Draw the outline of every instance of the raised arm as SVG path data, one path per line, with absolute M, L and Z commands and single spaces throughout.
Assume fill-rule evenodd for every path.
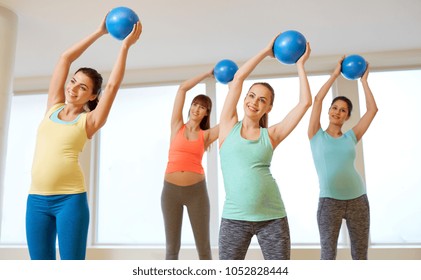
M 312 104 L 312 98 L 307 76 L 304 65 L 308 59 L 310 55 L 311 51 L 310 45 L 307 41 L 306 49 L 305 53 L 301 57 L 296 63 L 300 85 L 300 89 L 299 100 L 298 104 L 288 113 L 282 121 L 274 125 L 269 128 L 269 135 L 271 139 L 273 147 L 274 148 L 288 136 L 298 124 L 306 112 Z
M 238 70 L 234 76 L 233 80 L 229 84 L 229 90 L 223 106 L 220 118 L 219 137 L 219 145 L 223 145 L 222 144 L 225 138 L 229 133 L 233 126 L 238 122 L 237 107 L 238 102 L 241 95 L 244 80 L 245 80 L 256 67 L 265 57 L 269 56 L 273 57 L 273 53 L 272 48 L 276 37 L 274 37 L 268 45 L 256 55 L 243 64 Z
M 345 55 L 340 58 L 340 59 L 331 75 L 324 85 L 321 87 L 319 91 L 315 97 L 310 118 L 308 130 L 308 138 L 311 139 L 317 132 L 321 127 L 320 119 L 321 115 L 323 101 L 327 94 L 329 90 L 341 72 L 341 64 L 345 57 Z
M 88 113 L 86 130 L 89 138 L 91 138 L 105 123 L 109 114 L 111 107 L 124 76 L 129 48 L 138 40 L 142 31 L 142 26 L 139 21 L 134 25 L 132 32 L 124 39 L 116 61 L 112 70 L 108 81 L 104 89 L 102 96 L 99 101 L 96 109 Z
M 219 135 L 219 124 L 217 124 L 217 125 L 211 128 L 206 131 L 205 132 L 205 149 L 209 146 L 215 141 L 218 139 Z
M 48 94 L 47 106 L 47 110 L 56 103 L 65 103 L 65 97 L 64 88 L 71 64 L 84 53 L 85 50 L 90 46 L 99 38 L 103 35 L 108 33 L 105 26 L 105 16 L 99 28 L 95 32 L 91 34 L 62 53 L 52 75 L 50 82 Z
M 377 105 L 375 101 L 374 97 L 370 88 L 367 81 L 369 72 L 369 65 L 367 62 L 367 69 L 363 75 L 361 79 L 361 81 L 363 88 L 365 96 L 366 104 L 366 111 L 359 121 L 353 128 L 353 130 L 355 134 L 358 141 L 360 140 L 367 130 L 378 111 Z
M 178 89 L 174 102 L 171 120 L 171 140 L 176 132 L 177 133 L 183 124 L 183 116 L 182 114 L 185 101 L 186 93 L 194 87 L 199 83 L 205 79 L 213 76 L 213 69 L 206 72 L 198 75 L 181 83 Z

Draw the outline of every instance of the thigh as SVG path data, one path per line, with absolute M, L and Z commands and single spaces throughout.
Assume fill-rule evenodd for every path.
M 366 195 L 362 196 L 349 202 L 348 204 L 346 216 L 346 221 L 351 243 L 351 253 L 353 259 L 367 259 L 369 232 L 370 222 L 369 203 Z
M 210 205 L 207 191 L 206 187 L 206 183 L 204 181 L 191 188 L 195 188 L 194 193 L 191 193 L 190 197 L 188 197 L 186 203 L 187 209 L 195 238 L 196 238 L 196 235 L 200 235 L 209 236 L 210 209 Z
M 195 190 L 193 194 L 186 203 L 190 221 L 194 236 L 196 245 L 199 255 L 199 259 L 211 259 L 210 238 L 209 228 L 210 218 L 210 207 L 208 195 L 205 181 L 202 181 L 194 186 Z
M 26 219 L 26 233 L 27 241 L 30 257 L 33 260 L 52 260 L 56 259 L 56 219 L 49 211 L 48 197 L 37 195 L 29 195 L 27 200 Z
M 166 239 L 166 259 L 171 260 L 178 259 L 178 255 L 181 244 L 181 235 L 183 216 L 183 205 L 180 198 L 181 187 L 165 182 L 161 196 L 161 207 L 163 215 L 165 231 Z
M 289 260 L 291 247 L 289 227 L 287 217 L 282 218 L 269 221 L 262 222 L 258 224 L 257 234 L 257 238 L 263 254 L 265 260 Z
M 339 232 L 342 222 L 343 217 L 344 219 L 345 213 L 345 209 L 342 205 L 342 201 L 337 200 L 328 198 L 320 198 L 318 207 L 317 216 L 318 224 L 320 233 L 321 232 L 334 233 Z
M 345 210 L 343 206 L 343 201 L 341 201 L 329 198 L 320 198 L 318 207 L 317 218 L 319 230 L 321 247 L 321 259 L 335 259 L 337 250 L 337 243 L 340 230 L 342 224 L 342 220 L 344 216 Z
M 85 259 L 87 238 L 89 223 L 89 211 L 86 192 L 79 194 L 63 195 L 63 198 L 60 202 L 61 204 L 58 211 L 57 218 L 57 229 L 59 244 L 60 258 L 63 260 L 81 260 Z
M 222 218 L 220 227 L 219 238 L 219 260 L 244 260 L 253 235 L 250 224 L 249 222 L 232 220 Z
M 176 219 L 178 220 L 182 220 L 183 205 L 182 198 L 182 187 L 177 186 L 166 182 L 165 181 L 161 195 L 161 208 L 165 222 L 170 222 L 168 221 Z
M 178 186 L 164 182 L 163 190 L 161 196 L 161 207 L 163 215 L 166 233 L 172 235 L 176 234 L 181 235 L 181 229 L 183 217 L 183 204 L 181 200 L 182 194 L 181 196 L 182 188 Z

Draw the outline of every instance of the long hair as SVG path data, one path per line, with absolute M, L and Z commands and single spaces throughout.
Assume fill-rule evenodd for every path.
M 351 101 L 351 100 L 344 96 L 339 96 L 335 97 L 332 101 L 331 106 L 338 100 L 339 100 L 343 101 L 347 103 L 348 111 L 348 117 L 352 116 L 351 115 L 352 109 L 353 109 L 353 105 Z
M 93 84 L 93 89 L 92 94 L 96 95 L 95 99 L 91 101 L 90 99 L 86 105 L 86 107 L 90 110 L 88 111 L 93 111 L 96 107 L 99 101 L 99 96 L 101 92 L 101 90 L 103 79 L 101 75 L 94 69 L 86 67 L 83 67 L 78 69 L 75 73 L 81 72 L 87 76 L 92 80 Z
M 209 129 L 210 127 L 210 116 L 212 109 L 212 103 L 211 99 L 207 96 L 202 94 L 198 95 L 192 100 L 191 106 L 194 103 L 198 104 L 206 108 L 207 110 L 207 115 L 205 116 L 204 117 L 200 123 L 200 129 L 205 130 Z M 189 113 L 190 115 L 190 111 L 189 109 Z
M 256 82 L 249 88 L 249 92 L 253 86 L 257 85 L 261 85 L 268 89 L 270 91 L 271 95 L 270 105 L 273 105 L 275 96 L 275 93 L 273 88 L 269 83 L 263 82 Z M 261 118 L 259 121 L 259 126 L 265 128 L 269 127 L 268 126 L 268 115 L 266 112 Z

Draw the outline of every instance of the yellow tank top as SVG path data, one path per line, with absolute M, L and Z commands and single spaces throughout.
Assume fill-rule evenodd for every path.
M 53 112 L 65 104 L 60 103 L 55 105 L 47 112 L 38 129 L 34 158 L 32 168 L 32 181 L 29 193 L 33 194 L 48 195 L 81 193 L 86 191 L 85 179 L 79 163 L 79 155 L 82 151 L 87 140 L 87 136 L 85 127 L 86 123 L 86 113 L 82 113 L 77 121 L 73 124 L 68 124 L 56 123 L 49 118 Z

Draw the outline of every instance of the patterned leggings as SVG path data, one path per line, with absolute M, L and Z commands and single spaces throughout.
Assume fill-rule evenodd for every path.
M 178 186 L 165 181 L 161 197 L 161 206 L 164 219 L 166 239 L 166 260 L 177 260 L 178 258 L 181 242 L 181 233 L 183 217 L 183 208 L 186 206 L 190 220 L 199 257 L 202 260 L 208 260 L 212 259 L 210 245 L 210 235 L 209 231 L 210 215 L 210 205 L 205 180 L 190 186 Z
M 222 218 L 221 223 L 219 237 L 219 260 L 244 260 L 253 235 L 256 235 L 265 260 L 290 260 L 290 248 L 291 250 L 289 227 L 287 217 L 278 219 L 259 222 L 254 222 L 231 220 Z
M 338 237 L 342 222 L 345 218 L 351 242 L 351 255 L 354 260 L 367 260 L 370 219 L 369 206 L 367 195 L 363 195 L 357 198 L 349 200 L 338 200 L 330 198 L 320 198 L 318 208 L 317 217 L 320 236 L 321 248 L 321 260 L 332 260 L 336 259 Z

